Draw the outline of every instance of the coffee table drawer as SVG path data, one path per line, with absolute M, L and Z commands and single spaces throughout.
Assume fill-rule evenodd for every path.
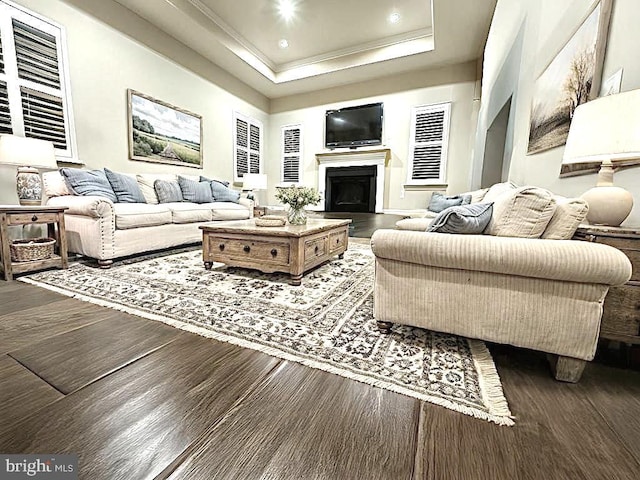
M 329 246 L 330 252 L 332 252 L 345 249 L 347 242 L 347 231 L 342 232 L 332 233 L 329 238 Z
M 232 259 L 241 260 L 245 262 L 256 261 L 279 265 L 288 265 L 290 261 L 290 248 L 289 244 L 282 243 L 232 239 L 209 235 L 209 253 L 212 260 L 225 261 L 225 259 Z
M 310 264 L 316 263 L 320 259 L 328 255 L 328 247 L 327 249 L 328 236 L 325 236 L 311 240 L 305 241 L 304 247 L 305 251 L 305 265 Z

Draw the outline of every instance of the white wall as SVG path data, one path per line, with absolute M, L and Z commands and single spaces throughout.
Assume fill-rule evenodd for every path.
M 486 131 L 506 100 L 513 94 L 510 124 L 513 134 L 509 178 L 516 183 L 542 186 L 562 195 L 578 196 L 596 184 L 596 175 L 592 174 L 560 179 L 559 175 L 564 146 L 533 155 L 526 155 L 529 131 L 529 120 L 534 82 L 578 27 L 593 5 L 595 0 L 498 0 L 485 51 L 482 98 L 474 150 L 473 185 L 478 184 Z M 640 31 L 637 26 L 637 20 L 640 16 L 640 3 L 635 0 L 614 0 L 602 78 L 606 79 L 622 66 L 624 70 L 621 91 L 640 88 L 640 63 L 636 57 L 640 48 Z M 623 225 L 640 225 L 640 167 L 616 172 L 614 182 L 632 192 L 636 203 L 630 216 Z
M 280 150 L 281 146 L 281 126 L 302 123 L 304 130 L 303 164 L 304 170 L 302 184 L 314 187 L 318 186 L 316 153 L 324 152 L 324 118 L 326 110 L 343 107 L 378 102 L 384 102 L 384 146 L 391 149 L 392 157 L 386 172 L 386 180 L 388 195 L 383 209 L 403 211 L 426 208 L 432 190 L 404 190 L 403 186 L 406 182 L 411 110 L 413 106 L 452 101 L 451 126 L 447 178 L 449 192 L 460 192 L 468 190 L 471 159 L 471 139 L 469 133 L 474 127 L 474 91 L 476 75 L 476 62 L 470 63 L 415 73 L 402 75 L 291 97 L 276 99 L 272 103 L 269 134 L 267 141 L 269 161 L 266 172 L 270 181 L 267 202 L 274 202 L 275 185 L 281 178 Z
M 79 157 L 87 168 L 100 168 L 106 166 L 115 171 L 130 172 L 166 172 L 202 175 L 227 180 L 233 180 L 232 113 L 235 109 L 262 121 L 266 132 L 269 126 L 269 115 L 261 109 L 144 46 L 75 7 L 56 0 L 18 0 L 18 3 L 64 26 L 67 34 L 71 88 Z M 127 92 L 129 88 L 203 116 L 203 169 L 198 169 L 128 160 L 127 125 Z M 0 203 L 18 203 L 15 188 L 15 168 L 3 167 L 0 171 Z M 148 27 L 139 19 L 140 27 Z

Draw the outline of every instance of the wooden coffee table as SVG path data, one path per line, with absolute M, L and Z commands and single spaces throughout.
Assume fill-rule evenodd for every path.
M 293 285 L 300 285 L 302 277 L 305 272 L 335 256 L 342 258 L 348 246 L 348 227 L 350 219 L 333 220 L 323 219 L 309 219 L 306 225 L 288 225 L 277 227 L 256 227 L 254 219 L 238 221 L 222 221 L 200 226 L 203 231 L 203 259 L 205 268 L 211 269 L 213 262 L 219 262 L 232 266 L 256 269 L 265 273 L 282 272 L 290 274 Z

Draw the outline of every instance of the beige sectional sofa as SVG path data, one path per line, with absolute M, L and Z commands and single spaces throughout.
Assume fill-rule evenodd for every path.
M 397 230 L 377 230 L 370 241 L 376 258 L 374 315 L 381 330 L 388 333 L 395 323 L 538 350 L 553 355 L 556 379 L 577 382 L 587 361 L 593 359 L 596 350 L 604 299 L 610 286 L 624 284 L 631 276 L 631 265 L 627 257 L 617 249 L 603 245 L 571 240 L 573 233 L 586 214 L 585 204 L 582 200 L 557 198 L 548 192 L 529 187 L 518 189 L 501 185 L 483 195 L 475 191 L 478 203 L 488 198 L 493 202 L 493 216 L 484 234 L 459 234 L 424 232 L 434 218 L 407 219 L 401 222 Z
M 69 251 L 96 259 L 101 267 L 108 268 L 116 258 L 202 241 L 202 232 L 198 227 L 209 222 L 219 220 L 242 220 L 253 217 L 253 201 L 241 197 L 239 203 L 229 202 L 218 202 L 198 204 L 187 202 L 159 203 L 151 198 L 152 191 L 141 189 L 148 203 L 118 203 L 100 196 L 86 196 L 74 195 L 69 189 L 62 175 L 56 171 L 43 174 L 44 193 L 48 197 L 47 205 L 68 206 L 65 216 L 65 221 Z M 140 176 L 142 180 L 151 181 L 156 177 L 164 180 L 171 179 L 171 175 L 146 175 Z

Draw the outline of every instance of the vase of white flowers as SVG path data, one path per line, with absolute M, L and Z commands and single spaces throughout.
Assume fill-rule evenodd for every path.
M 288 214 L 288 220 L 291 225 L 303 225 L 307 223 L 307 215 L 304 207 L 307 205 L 315 205 L 320 201 L 320 197 L 318 193 L 315 189 L 308 187 L 289 186 L 291 187 L 276 187 L 276 198 L 281 202 L 289 207 Z

